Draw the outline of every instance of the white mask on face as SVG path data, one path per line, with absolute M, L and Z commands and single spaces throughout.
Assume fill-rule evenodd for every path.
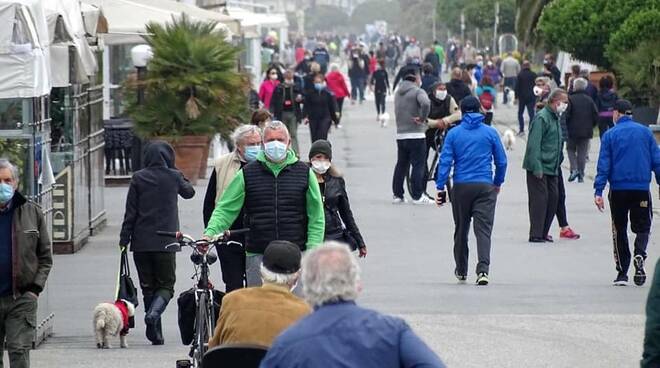
M 326 173 L 332 164 L 328 161 L 324 160 L 314 160 L 311 162 L 313 171 L 321 175 Z
M 543 90 L 543 88 L 539 86 L 534 86 L 533 88 L 533 92 L 535 96 L 540 96 L 542 94 Z
M 568 104 L 564 102 L 560 102 L 558 106 L 557 107 L 557 113 L 559 114 L 563 114 L 566 110 L 568 106 Z
M 447 96 L 447 91 L 445 90 L 436 90 L 435 95 L 437 99 L 441 100 L 445 100 L 445 99 Z

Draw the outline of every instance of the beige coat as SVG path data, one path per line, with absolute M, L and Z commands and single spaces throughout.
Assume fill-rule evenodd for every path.
M 209 342 L 209 348 L 219 345 L 235 343 L 254 344 L 270 347 L 277 336 L 288 327 L 303 317 L 311 313 L 311 309 L 309 305 L 289 291 L 286 287 L 270 284 L 264 284 L 263 286 L 240 289 L 231 292 L 224 296 L 220 313 L 214 333 Z
M 224 191 L 240 169 L 241 167 L 241 160 L 237 152 L 234 151 L 221 156 L 215 160 L 216 186 L 216 192 L 215 203 L 217 204 Z

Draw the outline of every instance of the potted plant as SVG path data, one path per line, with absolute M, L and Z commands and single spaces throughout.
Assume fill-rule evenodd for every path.
M 216 132 L 226 136 L 240 121 L 247 106 L 246 98 L 248 85 L 244 83 L 244 77 L 237 69 L 239 49 L 226 41 L 224 32 L 216 30 L 217 23 L 192 21 L 185 15 L 163 26 L 155 23 L 148 23 L 146 41 L 152 47 L 153 57 L 145 80 L 129 82 L 128 89 L 134 91 L 141 86 L 145 91 L 144 103 L 130 102 L 127 109 L 128 115 L 134 120 L 136 133 L 147 139 L 165 139 L 173 144 L 176 156 L 176 165 L 192 183 L 196 183 L 202 170 L 205 174 L 210 139 Z

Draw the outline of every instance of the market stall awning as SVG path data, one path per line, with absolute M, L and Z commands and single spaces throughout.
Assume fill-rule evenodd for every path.
M 270 13 L 256 13 L 240 7 L 228 7 L 227 11 L 230 16 L 239 20 L 242 27 L 254 27 L 279 28 L 288 27 L 288 20 L 284 14 Z
M 239 23 L 233 18 L 223 14 L 202 9 L 195 6 L 170 0 L 82 0 L 87 4 L 100 7 L 108 23 L 108 32 L 103 36 L 105 43 L 110 45 L 119 44 L 141 43 L 145 41 L 142 36 L 146 35 L 145 27 L 147 23 L 152 22 L 163 24 L 171 22 L 173 18 L 181 17 L 184 13 L 192 19 L 200 21 L 218 21 L 218 28 L 226 30 L 228 37 L 240 33 Z

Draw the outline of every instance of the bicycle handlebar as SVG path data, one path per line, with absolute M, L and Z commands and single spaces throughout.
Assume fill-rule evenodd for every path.
M 238 235 L 246 233 L 251 230 L 248 228 L 242 228 L 244 229 L 228 230 L 221 234 L 214 240 L 196 240 L 190 236 L 177 231 L 178 232 L 162 231 L 156 231 L 157 236 L 172 237 L 176 238 L 177 242 L 172 244 L 177 243 L 181 245 L 191 245 L 199 243 L 207 243 L 216 244 L 225 242 L 233 235 Z
M 179 232 L 178 232 L 160 231 L 156 231 L 156 234 L 160 236 L 172 237 L 179 238 Z

